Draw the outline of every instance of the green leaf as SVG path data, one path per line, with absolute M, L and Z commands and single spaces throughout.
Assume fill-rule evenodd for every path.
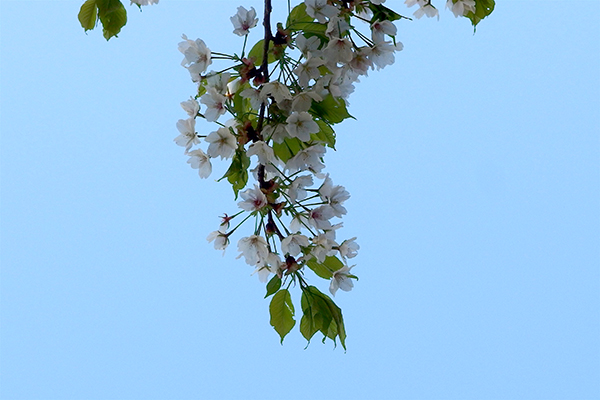
M 231 183 L 235 194 L 235 199 L 237 199 L 239 191 L 245 187 L 248 180 L 248 168 L 250 165 L 250 160 L 246 153 L 243 149 L 238 148 L 233 156 L 231 165 L 224 175 L 218 180 L 220 181 L 225 178 Z
M 84 31 L 92 30 L 95 26 L 97 21 L 97 7 L 96 0 L 87 0 L 81 7 L 78 16 L 81 25 L 84 29 Z
M 264 49 L 264 39 L 262 39 L 255 44 L 248 54 L 248 58 L 254 59 L 255 64 L 259 66 L 261 65 L 263 59 Z M 273 52 L 273 48 L 274 46 L 272 41 L 269 42 L 268 59 L 268 63 L 271 64 L 277 60 Z
M 299 23 L 309 23 L 315 20 L 307 14 L 306 9 L 306 4 L 303 2 L 293 8 L 288 17 L 286 24 L 286 29 L 288 30 L 295 31 L 299 30 L 295 25 Z
M 303 149 L 302 143 L 299 139 L 295 138 L 289 138 L 280 143 L 273 143 L 272 145 L 275 155 L 285 163 L 296 154 Z
M 289 291 L 286 289 L 282 289 L 275 294 L 272 299 L 269 307 L 270 313 L 270 323 L 281 337 L 281 343 L 283 343 L 284 337 L 288 334 L 295 324 L 295 320 L 293 319 L 294 313 L 294 309 Z
M 301 319 L 300 328 L 301 333 L 309 343 L 315 333 L 319 331 L 319 327 L 317 326 L 317 322 L 314 317 L 315 311 L 313 311 L 311 298 L 307 294 L 303 289 L 301 300 L 301 306 L 303 311 L 303 315 Z
M 337 271 L 344 266 L 343 262 L 336 257 L 332 256 L 326 256 L 324 263 L 319 263 L 315 257 L 307 261 L 306 264 L 316 274 L 320 277 L 324 279 L 331 279 L 333 275 L 333 272 Z
M 322 119 L 330 124 L 334 124 L 342 122 L 345 118 L 354 118 L 348 113 L 344 99 L 335 99 L 330 93 L 320 102 L 313 102 L 311 109 L 313 116 Z
M 268 282 L 268 283 L 266 287 L 267 292 L 264 298 L 266 298 L 278 291 L 280 289 L 282 282 L 280 278 L 276 275 Z
M 121 29 L 127 22 L 127 15 L 124 5 L 118 0 L 95 0 L 98 7 L 98 15 L 103 27 L 103 34 L 107 41 L 108 40 L 119 33 Z
M 324 143 L 329 147 L 335 150 L 335 144 L 336 140 L 334 131 L 329 124 L 321 120 L 317 120 L 316 122 L 319 126 L 320 130 L 318 133 L 310 135 L 313 139 Z
M 478 23 L 493 12 L 495 5 L 495 0 L 475 0 L 475 12 L 470 12 L 465 16 L 470 19 L 475 30 Z
M 331 339 L 335 342 L 338 337 L 344 349 L 346 349 L 345 343 L 346 335 L 341 309 L 336 305 L 330 297 L 321 292 L 315 286 L 309 286 L 301 289 L 303 290 L 301 305 L 302 303 L 304 327 L 301 320 L 301 332 L 308 341 L 318 329 L 324 336 L 323 341 L 327 338 Z
M 319 263 L 314 257 L 306 262 L 306 265 L 318 276 L 324 279 L 331 279 L 333 275 L 333 271 L 332 271 L 326 267 L 323 263 Z
M 293 31 L 301 31 L 304 36 L 308 38 L 312 36 L 316 36 L 322 39 L 322 42 L 329 40 L 326 34 L 327 24 L 323 24 L 316 22 L 296 22 L 294 25 Z
M 376 21 L 382 21 L 386 20 L 393 21 L 398 20 L 403 18 L 408 19 L 410 18 L 405 17 L 382 5 L 369 4 L 371 5 L 369 6 L 373 13 L 373 17 L 371 19 L 371 23 L 374 23 Z

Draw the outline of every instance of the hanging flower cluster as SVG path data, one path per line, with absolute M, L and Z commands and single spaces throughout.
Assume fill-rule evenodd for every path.
M 309 341 L 318 332 L 345 347 L 346 334 L 341 311 L 330 297 L 308 282 L 311 273 L 329 282 L 329 291 L 334 297 L 338 290 L 350 291 L 358 278 L 351 272 L 359 247 L 355 237 L 344 239 L 337 237 L 350 195 L 342 185 L 336 185 L 325 169 L 324 157 L 328 149 L 335 149 L 336 137 L 334 126 L 351 117 L 347 109 L 348 99 L 360 77 L 395 63 L 395 53 L 404 47 L 396 40 L 397 28 L 393 21 L 409 19 L 384 6 L 385 0 L 305 0 L 293 8 L 288 0 L 288 18 L 273 30 L 271 23 L 272 0 L 264 0 L 263 26 L 265 35 L 247 52 L 248 35 L 259 23 L 255 9 L 240 6 L 231 18 L 234 34 L 244 39 L 240 55 L 212 52 L 202 39 L 191 40 L 184 34 L 178 50 L 184 55 L 182 63 L 197 86 L 194 95 L 180 104 L 189 117 L 177 121 L 176 144 L 183 147 L 189 163 L 203 179 L 211 176 L 213 159 L 228 160 L 229 168 L 219 180 L 225 179 L 232 185 L 238 208 L 232 215 L 223 214 L 220 225 L 206 237 L 217 250 L 226 250 L 232 241 L 237 241 L 238 256 L 251 266 L 260 281 L 266 283 L 266 298 L 272 296 L 270 306 L 271 324 L 283 340 L 295 324 L 295 310 L 289 290 L 292 285 L 301 289 L 301 311 L 300 332 Z M 126 23 L 128 14 L 120 0 L 85 0 L 77 17 L 86 32 L 101 23 L 105 39 L 116 37 Z M 494 10 L 495 0 L 447 0 L 446 6 L 456 17 L 465 16 L 475 26 Z M 430 0 L 405 0 L 405 5 L 420 7 L 413 13 L 416 18 L 440 16 Z M 211 133 L 201 135 L 195 130 L 198 117 L 216 125 Z M 158 4 L 160 0 L 129 0 L 139 7 Z M 213 63 L 228 63 L 215 71 Z M 251 226 L 246 230 L 236 231 L 245 225 Z
M 300 331 L 309 342 L 317 331 L 334 341 L 338 338 L 344 348 L 346 335 L 341 311 L 330 297 L 308 283 L 307 270 L 328 281 L 332 296 L 339 290 L 350 291 L 357 277 L 353 274 L 351 262 L 359 249 L 356 238 L 340 239 L 338 234 L 350 195 L 343 186 L 335 184 L 325 169 L 324 159 L 327 149 L 334 149 L 336 141 L 334 126 L 351 117 L 347 110 L 348 99 L 360 77 L 366 76 L 369 70 L 380 69 L 392 64 L 402 44 L 396 40 L 397 28 L 393 22 L 405 18 L 382 5 L 386 0 L 305 0 L 290 10 L 286 23 L 278 23 L 274 33 L 271 27 L 271 1 L 265 0 L 264 37 L 246 53 L 247 35 L 258 23 L 255 9 L 240 7 L 231 19 L 234 34 L 245 37 L 241 55 L 212 52 L 202 39 L 191 40 L 184 34 L 178 50 L 184 55 L 182 63 L 198 87 L 195 95 L 180 104 L 189 117 L 176 122 L 180 135 L 175 138 L 176 145 L 184 147 L 190 165 L 204 178 L 211 176 L 213 159 L 229 160 L 230 166 L 222 178 L 231 184 L 238 202 L 238 211 L 223 216 L 217 229 L 209 234 L 207 239 L 216 249 L 225 251 L 233 240 L 233 234 L 246 223 L 250 226 L 247 236 L 236 237 L 238 256 L 253 268 L 260 281 L 266 283 L 266 297 L 273 296 L 270 303 L 271 323 L 282 340 L 295 324 L 295 311 L 289 291 L 290 286 L 300 287 L 302 315 Z M 429 0 L 406 0 L 407 5 L 420 5 L 414 16 L 438 16 Z M 472 0 L 449 0 L 448 5 L 455 15 L 472 10 Z M 205 135 L 196 132 L 195 125 L 197 117 L 215 123 L 215 130 Z M 230 63 L 218 71 L 208 70 L 217 61 Z
M 289 0 L 287 23 L 278 23 L 274 32 L 271 25 L 272 0 L 264 0 L 264 37 L 246 53 L 248 35 L 259 23 L 255 9 L 240 6 L 231 18 L 234 34 L 244 38 L 241 55 L 212 52 L 202 39 L 191 40 L 185 34 L 178 50 L 184 55 L 182 63 L 197 86 L 195 94 L 180 104 L 189 117 L 176 122 L 180 135 L 175 138 L 176 144 L 183 147 L 189 163 L 203 179 L 211 176 L 213 159 L 229 160 L 229 168 L 222 178 L 232 185 L 239 210 L 230 215 L 224 213 L 219 227 L 206 238 L 218 250 L 226 250 L 233 239 L 233 234 L 247 222 L 251 227 L 246 236 L 235 238 L 240 258 L 253 267 L 260 281 L 266 283 L 266 297 L 273 296 L 270 304 L 271 324 L 283 339 L 296 323 L 289 288 L 293 285 L 302 291 L 300 332 L 309 341 L 317 331 L 336 342 L 338 338 L 344 349 L 346 335 L 341 311 L 329 296 L 307 282 L 306 272 L 310 270 L 318 277 L 329 281 L 329 290 L 334 297 L 339 289 L 350 291 L 358 278 L 351 273 L 353 260 L 359 248 L 355 237 L 343 240 L 337 237 L 350 195 L 343 186 L 335 184 L 325 171 L 324 157 L 328 148 L 335 149 L 336 135 L 333 127 L 351 116 L 347 111 L 348 99 L 360 77 L 392 64 L 402 44 L 396 41 L 397 28 L 393 22 L 406 18 L 384 6 L 385 0 L 305 0 L 292 8 Z M 101 23 L 105 39 L 116 37 L 126 23 L 128 14 L 120 0 L 85 0 L 77 17 L 86 32 Z M 467 17 L 474 27 L 494 10 L 495 0 L 447 0 L 446 6 L 454 15 Z M 405 0 L 405 5 L 419 7 L 413 14 L 416 18 L 440 16 L 430 0 Z M 197 117 L 216 124 L 215 130 L 205 135 L 196 132 Z M 139 7 L 158 4 L 160 0 L 129 0 Z M 230 63 L 217 71 L 208 68 L 217 60 Z
M 338 338 L 344 348 L 346 335 L 341 311 L 330 297 L 308 283 L 307 270 L 329 281 L 329 290 L 334 297 L 338 289 L 349 292 L 358 278 L 352 273 L 352 261 L 359 249 L 356 238 L 340 239 L 338 234 L 350 195 L 343 186 L 335 184 L 325 169 L 324 159 L 327 149 L 334 149 L 336 141 L 334 126 L 351 117 L 347 110 L 348 99 L 360 77 L 395 63 L 395 53 L 404 47 L 396 39 L 397 29 L 393 22 L 405 18 L 383 5 L 386 0 L 305 0 L 290 10 L 286 23 L 278 23 L 275 33 L 270 26 L 271 1 L 265 0 L 264 37 L 246 53 L 247 35 L 258 23 L 255 9 L 240 7 L 231 19 L 234 34 L 245 37 L 241 55 L 212 52 L 201 39 L 191 40 L 184 35 L 178 49 L 184 56 L 182 63 L 197 86 L 196 94 L 180 104 L 189 117 L 176 123 L 180 134 L 175 139 L 176 144 L 184 147 L 190 165 L 204 178 L 211 176 L 213 159 L 229 160 L 230 166 L 223 177 L 232 185 L 236 198 L 241 197 L 236 213 L 224 215 L 218 228 L 207 236 L 215 249 L 225 251 L 233 240 L 233 234 L 246 223 L 250 223 L 249 236 L 236 237 L 238 256 L 253 268 L 260 281 L 266 283 L 266 297 L 273 296 L 270 303 L 271 323 L 283 340 L 295 324 L 295 311 L 289 291 L 292 284 L 302 290 L 300 332 L 309 341 L 317 331 L 334 341 Z M 474 12 L 474 0 L 448 0 L 447 7 L 457 16 Z M 415 17 L 439 15 L 429 0 L 405 0 L 408 6 L 419 5 Z M 205 135 L 195 132 L 196 118 L 216 123 L 215 130 Z M 230 63 L 218 71 L 208 70 L 216 60 Z M 250 175 L 255 183 L 248 183 Z

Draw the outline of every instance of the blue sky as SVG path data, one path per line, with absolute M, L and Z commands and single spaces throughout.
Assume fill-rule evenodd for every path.
M 176 48 L 182 33 L 204 40 L 213 51 L 238 52 L 242 42 L 232 35 L 229 19 L 239 5 L 260 9 L 261 1 L 163 1 L 140 12 L 127 5 L 129 22 L 117 39 L 106 42 L 98 30 L 84 34 L 76 19 L 80 1 L 2 1 L 0 5 L 1 95 L 0 396 L 4 399 L 600 399 L 600 35 L 597 27 L 600 3 L 586 0 L 568 10 L 564 2 L 505 1 L 473 32 L 468 21 L 455 19 L 439 0 L 441 18 L 398 22 L 399 38 L 405 46 L 393 65 L 362 80 L 350 99 L 352 119 L 338 127 L 338 151 L 327 153 L 327 171 L 351 193 L 342 237 L 358 236 L 361 248 L 354 271 L 360 278 L 353 291 L 335 296 L 345 315 L 348 352 L 315 338 L 308 347 L 296 329 L 281 344 L 270 325 L 264 287 L 231 246 L 223 257 L 204 238 L 219 225 L 218 215 L 237 209 L 227 183 L 199 179 L 174 141 L 176 120 L 186 117 L 179 104 L 195 91 Z M 401 1 L 387 0 L 392 8 L 410 15 Z M 216 178 L 227 165 L 214 165 Z M 328 284 L 313 280 L 324 292 Z

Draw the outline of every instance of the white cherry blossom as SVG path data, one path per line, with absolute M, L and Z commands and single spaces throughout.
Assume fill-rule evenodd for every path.
M 329 230 L 333 227 L 329 220 L 334 217 L 334 213 L 331 207 L 325 206 L 319 206 L 309 212 L 308 220 L 309 224 L 318 229 Z
M 300 112 L 307 111 L 311 108 L 313 101 L 319 102 L 324 99 L 314 91 L 310 91 L 308 92 L 302 92 L 294 96 L 292 104 L 292 111 Z
M 265 283 L 268 281 L 270 274 L 279 272 L 278 270 L 282 269 L 285 264 L 283 264 L 278 254 L 273 253 L 269 253 L 265 260 L 260 261 L 257 267 L 253 274 L 257 274 L 260 282 Z
M 240 92 L 240 96 L 244 98 L 248 98 L 250 101 L 251 106 L 254 110 L 258 111 L 263 103 L 267 103 L 266 99 L 260 96 L 261 92 L 257 89 L 253 88 L 247 88 Z
M 293 112 L 286 120 L 287 123 L 286 128 L 290 136 L 298 138 L 302 141 L 306 142 L 310 141 L 310 135 L 313 133 L 318 133 L 320 129 L 317 123 L 313 119 L 311 115 L 307 112 Z
M 216 131 L 210 133 L 205 140 L 210 143 L 207 152 L 210 156 L 214 158 L 219 156 L 223 159 L 232 157 L 237 147 L 237 141 L 235 136 L 230 131 L 230 127 L 226 126 L 220 128 Z
M 183 109 L 190 117 L 195 118 L 198 114 L 200 107 L 198 103 L 194 98 L 190 96 L 190 99 L 186 101 L 180 103 L 180 104 Z
M 252 6 L 250 10 L 246 10 L 244 7 L 240 6 L 237 10 L 237 14 L 231 17 L 230 19 L 234 27 L 233 33 L 239 36 L 244 36 L 248 34 L 250 29 L 256 26 L 258 22 L 258 18 L 256 18 L 256 11 Z
M 338 15 L 339 11 L 337 8 L 331 5 L 327 4 L 327 0 L 303 0 L 306 5 L 306 13 L 311 17 L 317 19 L 319 23 L 326 23 L 328 18 L 331 18 Z
M 395 46 L 389 42 L 380 42 L 371 47 L 371 53 L 370 58 L 373 63 L 377 68 L 379 70 L 385 67 L 385 66 L 393 64 L 395 60 L 394 52 L 398 51 L 403 49 L 402 43 L 398 42 Z
M 231 74 L 229 72 L 221 73 L 216 73 L 212 72 L 207 75 L 205 87 L 208 91 L 213 88 L 216 92 L 225 95 L 228 91 L 228 84 L 231 78 Z
M 283 102 L 285 100 L 292 100 L 292 96 L 289 91 L 288 87 L 280 82 L 276 81 L 266 83 L 263 87 L 260 95 L 262 99 L 266 99 L 270 96 L 272 96 L 278 104 Z
M 217 92 L 217 90 L 213 88 L 209 88 L 205 94 L 200 98 L 200 102 L 207 106 L 204 116 L 208 122 L 213 122 L 218 120 L 218 118 L 226 112 L 225 104 L 226 100 L 227 100 L 225 96 Z
M 180 133 L 174 140 L 176 144 L 180 146 L 185 147 L 185 152 L 189 151 L 193 145 L 201 143 L 195 131 L 195 118 L 189 118 L 185 120 L 181 119 L 177 122 L 176 126 Z
M 348 292 L 354 287 L 354 283 L 350 277 L 350 271 L 354 266 L 349 267 L 345 266 L 338 270 L 334 272 L 330 285 L 329 289 L 334 297 L 338 289 Z
M 323 57 L 328 64 L 347 63 L 351 61 L 353 57 L 352 46 L 351 42 L 346 38 L 341 38 L 337 37 L 330 40 L 328 44 L 323 53 Z
M 260 164 L 264 165 L 273 164 L 277 165 L 279 160 L 275 157 L 273 149 L 263 141 L 258 141 L 252 144 L 251 144 L 246 153 L 248 157 L 255 155 L 257 156 Z
M 238 250 L 242 253 L 236 258 L 244 257 L 247 264 L 252 265 L 256 265 L 262 262 L 266 261 L 269 254 L 268 246 L 265 238 L 261 236 L 255 235 L 250 236 L 241 238 L 238 243 Z
M 335 240 L 335 230 L 330 230 L 320 234 L 313 238 L 311 240 L 314 246 L 311 250 L 311 254 L 316 258 L 318 262 L 324 262 L 327 256 L 332 256 L 336 254 L 336 250 L 333 248 L 338 246 Z
M 350 28 L 350 26 L 345 18 L 341 18 L 336 16 L 331 18 L 328 23 L 325 34 L 331 39 L 343 37 Z
M 451 9 L 455 17 L 464 16 L 471 12 L 475 13 L 476 4 L 474 0 L 447 0 L 446 7 Z
M 288 254 L 295 257 L 301 253 L 301 247 L 308 247 L 310 243 L 308 238 L 304 235 L 300 234 L 292 234 L 283 239 L 281 243 L 281 249 L 284 254 Z
M 353 237 L 353 238 L 343 241 L 340 245 L 338 249 L 338 250 L 343 258 L 354 258 L 357 254 L 357 253 L 360 248 L 360 246 L 355 242 L 356 238 L 357 237 Z
M 196 149 L 186 154 L 190 157 L 187 162 L 191 165 L 192 168 L 199 170 L 199 176 L 202 178 L 206 178 L 211 175 L 212 170 L 212 166 L 210 161 L 210 157 L 200 149 Z
M 266 141 L 270 139 L 277 143 L 282 143 L 285 139 L 289 137 L 289 135 L 287 132 L 285 124 L 279 124 L 275 125 L 268 125 L 264 127 L 262 133 Z
M 320 161 L 326 151 L 324 146 L 320 145 L 314 145 L 299 152 L 286 163 L 286 169 L 292 172 L 303 170 L 310 170 L 318 173 L 326 166 Z
M 207 239 L 208 242 L 213 242 L 214 240 L 214 248 L 217 250 L 225 250 L 229 244 L 229 239 L 227 234 L 219 230 L 211 232 L 208 236 Z
M 298 65 L 292 72 L 298 76 L 298 82 L 303 88 L 307 86 L 310 80 L 312 79 L 316 80 L 321 76 L 321 72 L 319 71 L 319 67 L 325 64 L 324 60 L 318 57 L 309 57 L 305 62 Z
M 384 35 L 393 36 L 397 35 L 397 28 L 391 21 L 385 20 L 383 21 L 378 21 L 374 22 L 371 26 L 372 39 L 375 43 L 384 42 Z
M 306 197 L 307 194 L 305 188 L 313 185 L 313 178 L 309 175 L 304 175 L 296 177 L 289 187 L 287 193 L 290 200 L 293 203 L 297 201 L 302 200 Z
M 238 206 L 243 209 L 250 212 L 256 211 L 261 209 L 267 205 L 267 200 L 265 195 L 257 185 L 254 186 L 256 187 L 246 190 L 240 194 L 244 201 L 238 203 Z
M 131 1 L 130 5 L 135 4 L 136 4 L 140 6 L 144 6 L 148 5 L 157 4 L 159 3 L 159 0 L 131 0 Z
M 341 217 L 348 212 L 342 204 L 351 197 L 348 191 L 346 191 L 344 187 L 340 185 L 333 185 L 332 181 L 328 175 L 323 184 L 319 189 L 319 193 L 322 200 L 326 202 L 331 209 L 334 216 L 342 218 Z
M 319 48 L 321 44 L 321 41 L 318 36 L 312 36 L 309 38 L 307 38 L 303 35 L 298 35 L 295 42 L 296 47 L 300 50 L 304 57 L 307 58 L 310 56 L 319 57 L 321 52 Z
M 207 67 L 212 63 L 211 55 L 211 51 L 201 39 L 189 40 L 186 35 L 182 35 L 184 41 L 179 43 L 178 48 L 180 52 L 184 54 L 184 58 L 181 65 L 186 67 L 192 76 L 192 80 L 196 81 L 200 81 L 200 74 L 206 71 Z

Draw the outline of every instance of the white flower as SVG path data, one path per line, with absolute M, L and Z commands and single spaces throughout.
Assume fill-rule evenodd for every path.
M 177 122 L 176 126 L 180 133 L 174 140 L 176 144 L 180 146 L 185 147 L 185 152 L 188 152 L 193 145 L 201 143 L 196 134 L 195 129 L 195 118 L 189 118 L 185 120 L 181 119 Z
M 367 75 L 368 69 L 373 67 L 373 63 L 369 57 L 371 53 L 371 48 L 366 46 L 358 49 L 354 52 L 353 58 L 348 65 L 353 72 L 360 75 Z
M 332 226 L 328 219 L 334 218 L 334 214 L 332 208 L 328 206 L 319 206 L 309 212 L 309 216 L 308 220 L 309 224 L 318 229 L 327 230 L 331 230 Z
M 243 98 L 248 98 L 250 101 L 251 106 L 253 109 L 258 111 L 263 103 L 266 103 L 266 99 L 261 98 L 260 93 L 262 93 L 258 90 L 253 88 L 248 88 L 243 90 L 240 94 Z
M 338 289 L 345 291 L 350 291 L 354 287 L 354 283 L 350 277 L 350 271 L 354 266 L 349 267 L 345 266 L 338 270 L 334 272 L 330 285 L 329 289 L 334 297 Z
M 350 29 L 350 25 L 348 23 L 345 18 L 341 18 L 336 16 L 330 19 L 327 26 L 325 34 L 331 39 L 343 37 L 348 30 Z
M 413 14 L 417 19 L 419 19 L 424 15 L 425 15 L 430 18 L 436 16 L 437 16 L 439 20 L 439 14 L 437 9 L 428 1 L 425 5 L 420 1 L 419 0 L 420 8 L 416 10 Z
M 326 150 L 324 146 L 320 145 L 314 145 L 299 152 L 286 163 L 286 167 L 290 172 L 294 172 L 302 170 L 309 170 L 319 173 L 325 166 L 320 159 L 325 154 Z
M 252 189 L 248 189 L 241 193 L 241 197 L 245 200 L 238 203 L 238 206 L 243 209 L 250 212 L 259 210 L 267 205 L 267 200 L 265 195 L 257 185 Z
M 207 241 L 210 242 L 214 241 L 214 248 L 217 250 L 225 250 L 229 244 L 229 239 L 227 234 L 218 230 L 210 233 L 207 238 Z
M 327 0 L 303 0 L 306 5 L 306 11 L 309 16 L 317 19 L 319 23 L 327 23 L 327 18 L 331 18 L 338 15 L 339 11 L 337 8 L 331 5 L 327 4 Z
M 201 39 L 196 39 L 196 41 L 189 40 L 186 35 L 182 35 L 184 41 L 179 43 L 178 48 L 180 52 L 184 54 L 184 58 L 181 65 L 187 67 L 194 81 L 199 81 L 200 79 L 199 75 L 203 73 L 212 62 L 211 57 L 211 52 Z
M 267 144 L 263 141 L 257 141 L 249 146 L 246 154 L 249 158 L 253 155 L 257 156 L 260 164 L 264 165 L 273 164 L 277 165 L 278 163 L 277 158 L 275 157 L 273 149 Z
M 267 97 L 272 96 L 278 104 L 286 100 L 291 100 L 292 97 L 287 86 L 277 81 L 266 83 L 261 90 L 261 94 L 260 95 L 264 102 Z
M 314 57 L 318 57 L 320 53 L 319 48 L 321 44 L 321 41 L 318 36 L 312 36 L 308 39 L 302 35 L 297 35 L 295 42 L 296 47 L 302 52 L 303 56 L 307 58 L 312 55 Z
M 215 131 L 210 133 L 205 140 L 210 143 L 207 152 L 212 158 L 219 156 L 223 159 L 232 157 L 237 147 L 237 141 L 235 136 L 230 132 L 230 128 L 231 122 L 227 122 L 226 127 L 222 127 Z
M 328 64 L 347 63 L 351 61 L 353 57 L 352 46 L 351 42 L 346 38 L 338 38 L 332 38 L 329 42 L 323 53 L 324 58 Z
M 383 21 L 377 21 L 371 25 L 372 39 L 375 43 L 384 42 L 384 35 L 393 36 L 397 35 L 397 28 L 391 21 L 385 20 Z
M 309 247 L 309 242 L 308 238 L 304 235 L 298 234 L 291 234 L 281 241 L 281 248 L 284 254 L 288 254 L 295 257 L 302 252 L 301 247 Z
M 344 258 L 354 258 L 357 254 L 357 253 L 360 248 L 360 246 L 355 242 L 356 238 L 357 237 L 353 237 L 353 238 L 343 241 L 340 245 L 338 249 L 340 253 L 340 255 Z
M 386 1 L 384 0 L 371 0 L 371 3 L 376 5 L 380 5 L 384 3 Z
M 371 47 L 371 53 L 370 58 L 372 62 L 376 65 L 378 70 L 384 68 L 385 66 L 393 64 L 395 60 L 394 52 L 403 49 L 402 43 L 398 42 L 396 46 L 393 45 L 389 42 L 380 42 Z
M 304 188 L 313 185 L 313 178 L 309 175 L 305 175 L 296 177 L 288 189 L 287 193 L 290 200 L 293 203 L 297 201 L 302 200 L 306 197 L 307 194 Z
M 231 74 L 227 72 L 223 73 L 218 73 L 210 72 L 206 78 L 206 82 L 205 87 L 208 92 L 212 88 L 218 93 L 222 94 L 226 94 L 228 90 L 228 84 L 231 77 Z
M 313 133 L 318 133 L 320 129 L 317 123 L 313 119 L 311 115 L 307 112 L 293 112 L 286 120 L 287 124 L 286 129 L 290 135 L 290 136 L 298 138 L 302 141 L 306 142 L 310 141 L 310 135 Z
M 332 256 L 336 254 L 336 251 L 332 248 L 337 247 L 337 243 L 335 241 L 335 230 L 329 230 L 324 233 L 320 234 L 310 240 L 313 242 L 314 246 L 311 250 L 311 254 L 316 258 L 318 262 L 324 262 L 327 256 Z
M 310 92 L 302 92 L 294 96 L 292 104 L 292 110 L 298 112 L 308 111 L 311 108 L 313 100 L 319 102 L 323 100 L 321 96 L 311 90 Z
M 207 106 L 207 110 L 205 111 L 204 116 L 208 122 L 213 122 L 218 120 L 218 118 L 226 112 L 225 104 L 226 100 L 225 96 L 219 93 L 213 88 L 209 88 L 205 94 L 199 99 L 201 103 Z
M 198 114 L 200 107 L 198 103 L 194 98 L 190 96 L 190 100 L 185 101 L 180 103 L 180 104 L 183 109 L 190 117 L 195 118 Z
M 321 58 L 317 57 L 311 57 L 303 63 L 298 65 L 292 72 L 298 76 L 298 81 L 301 87 L 306 87 L 311 79 L 317 79 L 321 76 L 321 72 L 319 71 L 319 67 L 325 63 Z
M 346 200 L 350 198 L 350 194 L 346 191 L 344 187 L 340 185 L 333 185 L 332 181 L 328 175 L 321 187 L 320 186 L 319 192 L 321 199 L 326 202 L 331 209 L 334 215 L 341 218 L 347 211 L 343 205 Z
M 424 5 L 426 0 L 405 0 L 405 5 L 410 8 L 416 4 L 417 4 L 420 6 Z
M 298 213 L 298 214 L 294 216 L 290 222 L 289 227 L 291 232 L 299 232 L 308 225 L 308 220 L 306 216 L 302 213 Z
M 277 143 L 283 143 L 284 140 L 289 137 L 286 128 L 284 124 L 278 124 L 274 126 L 272 125 L 268 125 L 264 127 L 262 132 L 263 136 L 266 140 L 271 139 Z
M 267 243 L 264 237 L 255 235 L 252 236 L 241 238 L 238 243 L 238 249 L 241 253 L 237 258 L 244 256 L 246 262 L 250 265 L 256 265 L 260 262 L 264 262 L 269 254 Z
M 455 17 L 464 16 L 470 12 L 475 12 L 476 5 L 474 0 L 447 0 L 446 7 L 451 9 Z
M 209 156 L 200 149 L 189 152 L 188 155 L 191 158 L 187 161 L 191 166 L 193 168 L 199 170 L 199 176 L 202 178 L 206 178 L 210 175 L 212 171 L 212 167 Z
M 267 282 L 270 274 L 275 273 L 285 265 L 277 254 L 273 253 L 269 253 L 265 260 L 261 261 L 254 272 L 258 275 L 259 281 L 265 283 Z
M 239 36 L 244 36 L 248 34 L 250 29 L 256 26 L 259 18 L 256 18 L 256 11 L 252 6 L 249 12 L 244 7 L 240 6 L 237 10 L 237 14 L 229 18 L 234 26 L 234 33 Z
M 155 4 L 158 4 L 159 0 L 131 0 L 130 6 L 132 4 L 136 4 L 139 6 L 143 6 Z

